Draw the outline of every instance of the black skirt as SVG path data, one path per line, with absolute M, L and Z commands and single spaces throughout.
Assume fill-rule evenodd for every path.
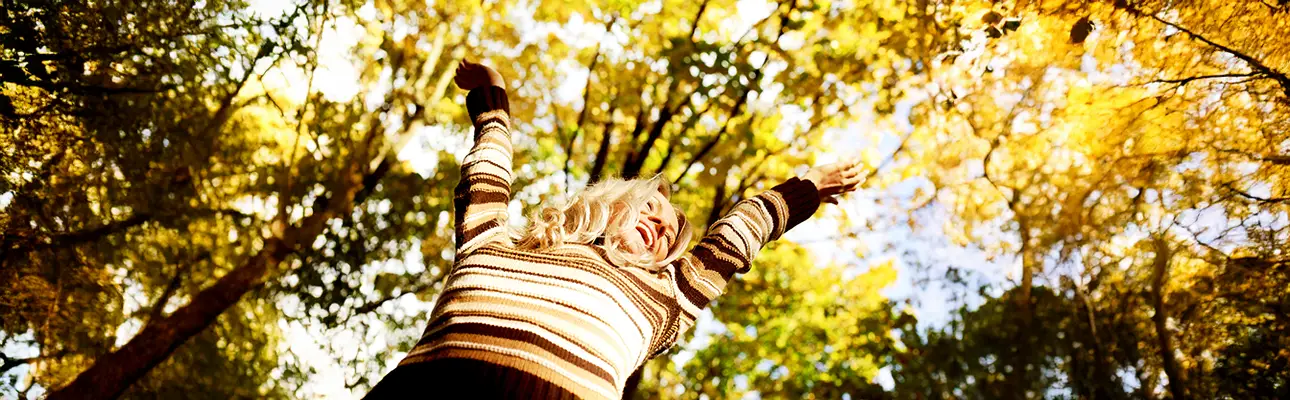
M 465 359 L 439 359 L 422 363 L 399 366 L 383 378 L 364 398 L 372 400 L 385 399 L 549 399 L 570 400 L 579 399 L 574 394 L 555 384 L 532 374 L 516 369 L 477 360 Z

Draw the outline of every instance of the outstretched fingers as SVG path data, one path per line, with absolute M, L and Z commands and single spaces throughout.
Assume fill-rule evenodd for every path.
M 831 204 L 838 204 L 842 195 L 855 190 L 865 179 L 863 162 L 857 158 L 852 158 L 813 168 L 807 174 L 807 179 L 815 183 L 820 195 L 820 202 Z
M 846 162 L 845 168 L 842 174 L 842 185 L 845 191 L 852 191 L 865 179 L 862 173 L 864 168 L 863 163 L 857 159 L 853 159 Z

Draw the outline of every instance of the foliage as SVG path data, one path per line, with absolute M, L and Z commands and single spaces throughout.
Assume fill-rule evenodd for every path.
M 1009 353 L 1012 359 L 998 358 L 1005 367 L 1049 370 L 1040 376 L 1009 374 L 1000 392 L 971 392 L 992 387 L 975 372 L 957 375 L 944 366 L 916 370 L 914 376 L 935 377 L 963 391 L 936 390 L 942 394 L 973 397 L 1170 397 L 1231 398 L 1272 396 L 1283 389 L 1284 371 L 1273 367 L 1281 356 L 1263 353 L 1265 368 L 1244 369 L 1247 385 L 1231 380 L 1231 366 L 1245 363 L 1210 355 L 1238 356 L 1252 337 L 1270 345 L 1284 339 L 1259 328 L 1263 323 L 1283 324 L 1286 315 L 1261 304 L 1278 303 L 1285 293 L 1259 289 L 1264 284 L 1279 285 L 1284 256 L 1273 249 L 1285 246 L 1284 162 L 1286 113 L 1290 104 L 1285 42 L 1255 40 L 1225 28 L 1235 23 L 1267 30 L 1259 33 L 1282 37 L 1286 27 L 1273 23 L 1285 6 L 1259 3 L 1117 1 L 1112 4 L 1071 2 L 961 3 L 964 17 L 986 14 L 974 29 L 988 29 L 1002 21 L 1017 21 L 1016 29 L 975 34 L 967 52 L 945 58 L 931 80 L 931 99 L 915 108 L 911 149 L 923 149 L 904 166 L 927 176 L 928 200 L 950 211 L 951 222 L 931 221 L 960 245 L 976 247 L 995 259 L 1014 259 L 1020 272 L 1006 296 L 986 300 L 1015 299 L 1019 320 L 998 323 L 994 329 L 1021 327 L 1004 346 L 990 351 Z M 1058 336 L 1045 336 L 1053 312 L 1067 313 Z M 983 343 L 964 332 L 956 347 L 975 350 Z M 1041 285 L 1059 291 L 1061 302 L 1051 303 L 1039 296 Z M 1254 272 L 1265 274 L 1262 282 L 1224 279 Z M 964 322 L 984 318 L 977 310 L 958 313 Z M 1063 339 L 1077 343 L 1065 354 L 1056 347 Z M 946 352 L 938 340 L 925 344 Z
M 676 184 L 674 201 L 698 224 L 711 223 L 736 202 L 825 159 L 858 150 L 871 170 L 862 201 L 848 203 L 850 219 L 823 211 L 838 231 L 837 254 L 817 254 L 789 241 L 771 245 L 719 301 L 688 343 L 647 364 L 634 397 L 991 398 L 1278 398 L 1290 396 L 1290 268 L 1286 259 L 1290 171 L 1290 29 L 1285 2 L 1157 1 L 703 1 L 511 2 L 302 0 L 288 4 L 214 0 L 194 3 L 49 1 L 7 3 L 0 17 L 0 341 L 0 394 L 23 398 L 94 374 L 137 372 L 101 394 L 131 397 L 296 397 L 361 394 L 415 343 L 451 261 L 450 194 L 468 130 L 460 92 L 450 86 L 451 69 L 463 56 L 482 59 L 510 79 L 517 152 L 517 213 L 606 177 L 662 175 Z M 883 288 L 946 271 L 903 302 L 885 298 Z M 953 291 L 949 315 L 939 318 L 919 311 L 935 290 Z M 982 265 L 950 258 L 965 251 L 983 255 Z M 966 268 L 984 272 L 984 280 L 959 280 Z
M 772 244 L 761 255 L 752 271 L 737 281 L 713 307 L 713 316 L 721 325 L 719 331 L 704 340 L 684 365 L 673 365 L 670 359 L 662 358 L 652 364 L 651 382 L 637 393 L 642 398 L 665 398 L 674 393 L 684 393 L 684 397 L 701 394 L 716 398 L 741 397 L 751 392 L 770 398 L 798 398 L 810 395 L 822 398 L 838 398 L 844 393 L 866 397 L 882 396 L 882 388 L 871 382 L 892 346 L 893 338 L 885 333 L 894 329 L 897 314 L 886 311 L 891 305 L 878 291 L 895 280 L 895 270 L 888 265 L 878 266 L 858 276 L 846 278 L 840 266 L 817 267 L 803 248 L 790 244 Z

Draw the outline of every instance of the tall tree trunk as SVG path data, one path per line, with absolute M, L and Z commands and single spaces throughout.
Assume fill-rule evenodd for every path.
M 603 177 L 603 172 L 606 165 L 611 147 L 613 134 L 614 122 L 612 117 L 613 109 L 611 109 L 609 121 L 605 123 L 601 142 L 598 147 L 593 165 L 590 171 L 590 176 L 588 184 L 599 182 Z
M 679 141 L 669 141 L 666 152 L 664 156 L 656 170 L 660 174 L 665 173 L 672 160 L 679 151 L 680 144 Z M 707 106 L 702 111 L 694 112 L 688 120 L 681 124 L 681 132 L 690 132 L 698 122 L 716 102 L 709 102 Z
M 1087 322 L 1087 329 L 1080 329 L 1080 323 L 1073 324 L 1073 334 L 1068 334 L 1070 339 L 1079 338 L 1087 339 L 1091 344 L 1092 353 L 1086 370 L 1077 371 L 1080 382 L 1075 382 L 1077 388 L 1082 387 L 1084 393 L 1095 399 L 1114 399 L 1123 397 L 1121 387 L 1113 377 L 1113 368 L 1100 337 L 1095 316 L 1095 309 L 1085 293 L 1085 289 L 1076 287 L 1075 292 L 1076 299 L 1073 318 L 1077 320 L 1083 317 Z M 1077 359 L 1078 355 L 1071 356 Z
M 624 164 L 622 175 L 624 179 L 633 179 L 639 176 L 645 162 L 656 141 L 660 138 L 665 127 L 670 121 L 673 116 L 672 109 L 670 105 L 665 102 L 660 109 L 659 116 L 652 126 L 648 136 L 642 144 L 630 154 Z M 675 90 L 675 83 L 670 91 Z
M 152 321 L 120 349 L 100 357 L 92 365 L 69 384 L 51 393 L 48 399 L 102 399 L 118 397 L 132 384 L 170 356 L 179 346 L 208 327 L 218 316 L 249 292 L 263 286 L 275 268 L 301 244 L 307 245 L 326 228 L 326 222 L 341 212 L 352 209 L 361 192 L 371 193 L 365 184 L 374 185 L 391 168 L 388 160 L 381 163 L 376 170 L 366 175 L 360 174 L 361 162 L 351 163 L 331 197 L 319 199 L 314 204 L 314 213 L 295 226 L 290 227 L 277 237 L 268 238 L 259 252 L 245 263 L 222 277 L 213 285 L 196 294 L 189 303 L 164 318 Z
M 377 119 L 373 121 L 347 167 L 336 177 L 330 196 L 319 198 L 312 203 L 312 213 L 294 226 L 286 226 L 285 219 L 275 222 L 272 236 L 264 239 L 263 247 L 252 257 L 198 293 L 185 305 L 163 318 L 149 320 L 143 329 L 119 349 L 97 358 L 92 365 L 67 385 L 51 392 L 47 399 L 107 399 L 119 397 L 126 389 L 171 355 L 179 346 L 208 327 L 221 314 L 236 303 L 247 293 L 263 286 L 274 274 L 280 263 L 302 245 L 307 246 L 328 227 L 327 222 L 334 217 L 349 212 L 371 194 L 377 184 L 395 164 L 395 157 L 409 138 L 413 127 L 421 121 L 425 108 L 418 105 L 402 117 L 404 124 L 392 141 L 383 141 L 386 126 Z M 233 101 L 252 74 L 249 70 L 231 93 L 227 95 L 213 118 L 218 123 L 206 127 L 208 131 L 218 130 L 233 112 Z M 442 96 L 452 71 L 446 69 L 438 80 L 433 96 Z M 390 109 L 397 91 L 386 94 L 384 109 Z M 424 104 L 434 104 L 439 100 L 433 97 Z M 263 52 L 256 60 L 268 53 Z
M 1032 352 L 1031 344 L 1033 339 L 1032 330 L 1033 312 L 1031 291 L 1033 283 L 1034 268 L 1037 262 L 1030 244 L 1031 237 L 1026 217 L 1017 213 L 1020 233 L 1021 247 L 1020 251 L 1022 267 L 1019 295 L 1015 298 L 1019 315 L 1016 316 L 1017 326 L 1017 332 L 1013 340 L 1013 345 L 1009 365 L 1012 370 L 1006 374 L 1007 397 L 1013 399 L 1026 399 L 1026 388 L 1030 386 L 1029 376 L 1026 369 L 1030 364 Z
M 1162 366 L 1168 380 L 1169 390 L 1174 400 L 1181 400 L 1189 398 L 1186 389 L 1186 381 L 1185 372 L 1174 356 L 1171 333 L 1167 326 L 1168 313 L 1164 301 L 1164 291 L 1168 276 L 1168 268 L 1172 253 L 1167 242 L 1163 236 L 1156 236 L 1153 240 L 1155 255 L 1153 270 L 1151 300 L 1154 313 L 1152 317 L 1156 335 L 1159 354 L 1162 361 Z
M 651 127 L 649 134 L 643 143 L 629 154 L 624 163 L 621 176 L 626 179 L 633 179 L 638 177 L 642 170 L 644 163 L 657 140 L 661 137 L 664 129 L 674 116 L 679 113 L 682 107 L 690 103 L 692 95 L 698 91 L 700 87 L 696 85 L 694 90 L 680 97 L 676 105 L 672 106 L 672 99 L 676 96 L 676 92 L 680 87 L 680 81 L 673 78 L 663 99 L 660 103 L 659 116 Z M 696 46 L 698 26 L 706 11 L 710 0 L 703 0 L 691 22 L 691 31 L 687 38 L 689 47 Z M 633 141 L 644 126 L 643 119 L 647 114 L 643 113 L 638 116 L 637 125 L 633 135 Z
M 291 250 L 280 238 L 266 241 L 264 248 L 252 259 L 223 277 L 214 285 L 200 292 L 186 305 L 163 319 L 150 323 L 123 347 L 116 351 L 98 358 L 94 364 L 68 385 L 52 393 L 48 398 L 52 400 L 63 399 L 93 399 L 118 397 L 132 384 L 168 357 L 174 350 L 207 327 L 225 310 L 234 304 L 247 292 L 262 285 L 271 266 L 276 266 Z
M 563 170 L 566 192 L 571 184 L 571 166 L 574 155 L 576 142 L 579 136 L 586 128 L 584 125 L 590 109 L 592 106 L 590 98 L 592 82 L 596 72 L 595 69 L 598 63 L 601 53 L 601 46 L 599 42 L 588 66 L 588 76 L 584 85 L 583 103 L 574 127 L 567 142 L 564 144 L 565 156 Z M 608 33 L 611 29 L 612 25 L 616 20 L 616 16 L 605 23 L 605 28 Z M 612 111 L 609 116 L 612 121 Z
M 753 74 L 748 84 L 732 106 L 727 119 L 720 129 L 710 140 L 706 142 L 687 164 L 674 183 L 679 184 L 686 176 L 689 172 L 690 168 L 703 160 L 720 142 L 727 132 L 735 119 L 743 114 L 743 111 L 754 85 L 761 79 L 762 74 L 762 70 L 758 69 Z

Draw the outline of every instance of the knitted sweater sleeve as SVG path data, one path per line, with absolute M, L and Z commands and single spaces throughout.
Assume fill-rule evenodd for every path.
M 793 178 L 757 196 L 740 202 L 725 216 L 712 225 L 697 247 L 688 254 L 675 262 L 675 281 L 680 309 L 676 327 L 677 336 L 691 328 L 701 310 L 723 292 L 735 273 L 743 273 L 749 271 L 753 259 L 764 244 L 777 239 L 788 230 L 809 218 L 819 207 L 819 196 L 815 185 L 810 181 Z
M 467 97 L 467 109 L 474 126 L 474 145 L 461 164 L 461 176 L 454 192 L 454 207 L 456 246 L 458 254 L 468 253 L 488 242 L 506 237 L 504 233 L 511 191 L 510 186 L 513 180 L 509 106 L 506 90 L 498 87 L 488 86 L 471 90 Z

